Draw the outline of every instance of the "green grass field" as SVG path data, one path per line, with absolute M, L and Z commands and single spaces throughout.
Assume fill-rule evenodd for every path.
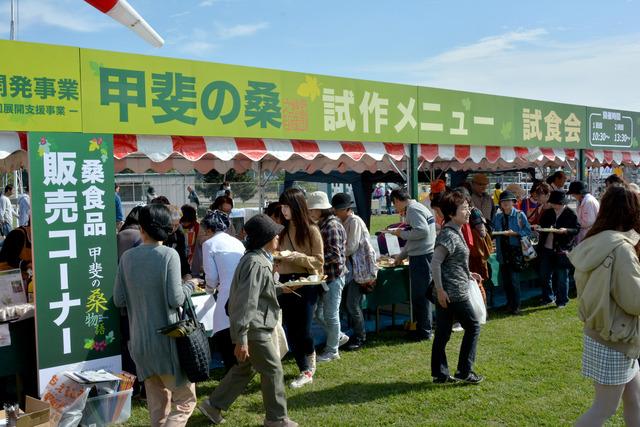
M 393 215 L 375 215 L 371 216 L 370 231 L 372 234 L 385 228 L 389 225 L 400 221 L 399 215 L 395 214 Z
M 593 395 L 591 383 L 581 376 L 581 324 L 576 316 L 575 300 L 572 300 L 567 309 L 559 310 L 554 307 L 528 307 L 520 317 L 508 317 L 491 313 L 489 322 L 482 328 L 478 349 L 476 371 L 486 376 L 486 380 L 478 386 L 436 385 L 430 381 L 430 343 L 408 343 L 403 340 L 403 332 L 398 330 L 369 335 L 366 349 L 355 353 L 342 353 L 342 360 L 319 365 L 314 383 L 298 390 L 287 390 L 290 417 L 304 426 L 432 426 L 556 426 L 571 425 L 590 404 Z M 262 426 L 263 410 L 257 377 L 226 415 L 228 426 Z M 149 425 L 148 413 L 142 403 L 136 402 L 129 425 Z M 448 347 L 449 365 L 455 370 L 462 333 L 454 333 Z M 198 399 L 203 399 L 217 384 L 222 372 L 214 372 L 213 380 L 198 385 Z M 293 380 L 297 370 L 293 360 L 287 359 L 284 364 L 286 382 Z M 196 409 L 190 421 L 189 426 L 206 426 L 208 421 Z M 617 416 L 609 425 L 623 425 L 620 408 Z

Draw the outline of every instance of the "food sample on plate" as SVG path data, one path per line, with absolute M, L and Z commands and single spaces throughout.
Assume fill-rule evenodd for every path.
M 273 254 L 274 258 L 277 259 L 283 259 L 288 257 L 292 255 L 293 252 L 289 250 L 285 250 L 281 251 L 275 251 Z
M 394 258 L 386 256 L 382 256 L 378 259 L 377 263 L 379 267 L 384 268 L 388 268 L 393 267 L 396 265 L 395 260 Z

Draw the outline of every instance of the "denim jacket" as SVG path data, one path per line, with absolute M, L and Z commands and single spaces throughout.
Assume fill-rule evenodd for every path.
M 524 212 L 514 208 L 508 218 L 508 229 L 519 233 L 519 236 L 513 237 L 509 237 L 509 242 L 511 246 L 520 247 L 520 237 L 531 236 L 531 228 Z M 503 219 L 505 215 L 501 210 L 495 216 L 493 221 L 494 231 L 506 231 L 503 226 Z M 497 259 L 499 263 L 503 262 L 501 245 L 502 245 L 500 235 L 496 239 L 496 247 Z

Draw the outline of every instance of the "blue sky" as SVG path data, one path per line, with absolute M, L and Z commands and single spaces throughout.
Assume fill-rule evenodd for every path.
M 148 46 L 132 32 L 121 26 L 80 0 L 20 0 L 19 40 L 157 55 L 420 85 L 640 111 L 640 86 L 637 81 L 640 62 L 639 0 L 581 1 L 538 0 L 534 2 L 511 1 L 349 0 L 335 1 L 271 0 L 128 0 L 165 39 L 166 45 L 158 50 Z M 9 38 L 9 0 L 0 0 L 0 38 Z

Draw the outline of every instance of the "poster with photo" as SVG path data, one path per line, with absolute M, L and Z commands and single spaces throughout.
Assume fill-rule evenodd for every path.
M 14 269 L 0 272 L 0 308 L 8 307 L 27 303 L 26 292 L 23 283 L 20 269 Z

